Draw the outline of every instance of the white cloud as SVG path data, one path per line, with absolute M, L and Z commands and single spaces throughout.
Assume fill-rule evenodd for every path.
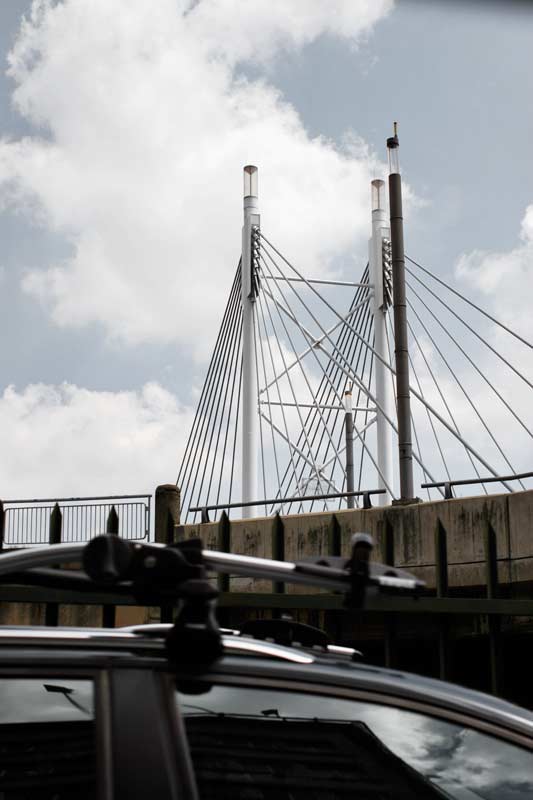
M 110 4 L 107 0 L 35 0 L 30 19 L 24 22 L 10 57 L 9 73 L 17 85 L 13 98 L 20 113 L 42 130 L 42 135 L 0 144 L 0 202 L 22 207 L 42 224 L 64 235 L 72 243 L 72 254 L 66 261 L 27 273 L 22 286 L 41 301 L 59 326 L 78 326 L 99 322 L 111 336 L 125 343 L 174 341 L 203 355 L 210 344 L 205 334 L 217 326 L 240 250 L 242 165 L 256 162 L 260 168 L 260 199 L 264 229 L 292 259 L 309 271 L 326 270 L 335 258 L 363 245 L 368 233 L 368 183 L 375 174 L 375 160 L 360 143 L 342 149 L 322 138 L 309 138 L 297 113 L 266 80 L 247 81 L 238 70 L 244 60 L 264 63 L 287 49 L 298 49 L 326 33 L 356 44 L 391 7 L 391 1 L 346 0 L 238 3 L 234 0 L 201 0 L 197 3 L 158 0 L 156 4 L 133 0 Z
M 320 0 L 308 0 L 304 3 L 284 0 L 255 0 L 249 11 L 244 10 L 240 0 L 202 0 L 192 10 L 187 20 L 207 53 L 220 55 L 231 64 L 246 60 L 262 63 L 273 58 L 279 51 L 300 49 L 321 35 L 328 34 L 356 42 L 370 30 L 374 24 L 392 8 L 392 0 L 381 0 L 377 3 L 366 0 L 337 0 L 326 5 Z
M 529 205 L 521 222 L 520 235 L 520 243 L 509 252 L 491 252 L 476 250 L 459 258 L 455 270 L 457 278 L 475 291 L 489 300 L 492 312 L 510 327 L 527 338 L 533 339 L 533 320 L 529 300 L 533 283 L 533 205 Z
M 135 492 L 152 493 L 157 484 L 175 481 L 178 453 L 182 448 L 191 424 L 191 410 L 178 406 L 174 396 L 157 384 L 146 384 L 139 392 L 125 391 L 116 393 L 91 391 L 66 383 L 59 386 L 33 384 L 20 391 L 8 386 L 0 398 L 0 440 L 2 444 L 2 458 L 0 462 L 0 496 L 3 500 L 18 497 L 36 497 L 131 493 Z

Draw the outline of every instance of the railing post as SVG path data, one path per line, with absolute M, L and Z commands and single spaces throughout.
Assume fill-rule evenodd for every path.
M 179 525 L 180 519 L 180 489 L 173 484 L 165 484 L 157 487 L 155 493 L 155 541 L 164 544 L 171 544 L 174 540 L 175 526 Z
M 119 519 L 118 514 L 114 505 L 110 509 L 108 516 L 106 524 L 106 533 L 118 535 L 119 531 Z
M 102 625 L 106 628 L 114 628 L 116 623 L 116 607 L 113 605 L 104 605 L 102 609 Z M 113 504 L 109 512 L 106 523 L 106 534 L 117 535 L 119 534 L 119 520 L 117 512 Z
M 448 572 L 447 549 L 446 530 L 439 518 L 436 523 L 435 538 L 436 576 L 435 575 L 437 597 L 442 598 L 446 597 L 448 593 Z M 447 618 L 443 615 L 439 615 L 439 677 L 444 680 L 448 678 L 450 658 L 449 657 L 449 628 Z
M 386 515 L 384 522 L 384 563 L 394 567 L 395 561 L 394 527 Z
M 62 523 L 62 514 L 58 503 L 56 502 L 50 516 L 49 539 L 49 544 L 57 544 L 61 543 Z
M 352 398 L 351 390 L 345 392 L 345 440 L 346 486 L 347 492 L 353 492 L 355 489 L 354 472 L 354 444 Z M 347 507 L 352 510 L 355 506 L 355 500 L 354 496 L 347 496 Z
M 62 529 L 62 514 L 57 501 L 50 515 L 49 536 L 49 544 L 52 545 L 61 543 Z M 45 609 L 45 626 L 58 626 L 59 608 L 58 603 L 47 603 Z
M 490 679 L 491 690 L 494 695 L 499 694 L 502 676 L 501 631 L 501 618 L 496 614 L 489 614 L 487 622 L 488 627 L 489 647 Z M 499 595 L 499 590 L 496 533 L 487 518 L 484 534 L 486 568 L 487 600 L 495 600 Z
M 273 521 L 272 536 L 272 556 L 273 560 L 285 561 L 285 546 L 284 523 L 278 511 L 275 516 Z M 282 582 L 273 581 L 272 586 L 273 593 L 281 594 L 285 592 L 285 584 Z
M 180 521 L 180 489 L 173 484 L 165 484 L 157 487 L 155 493 L 154 527 L 155 541 L 159 543 L 168 545 L 174 542 L 176 537 L 176 527 Z M 173 621 L 174 610 L 172 605 L 165 605 L 160 607 L 160 619 L 162 623 L 169 623 Z
M 394 613 L 387 612 L 384 618 L 384 633 L 385 667 L 392 668 L 397 663 L 396 652 L 397 647 L 396 643 L 397 639 L 396 632 L 396 618 Z M 394 567 L 395 556 L 394 547 L 394 528 L 389 519 L 385 516 L 384 525 L 384 545 L 383 549 L 384 555 L 384 563 Z
M 3 504 L 0 499 L 0 552 L 3 548 L 4 536 L 5 514 Z
M 332 556 L 341 556 L 341 529 L 337 514 L 332 515 L 331 525 L 328 538 L 328 554 Z
M 221 552 L 231 552 L 231 523 L 228 514 L 224 511 L 223 511 L 218 523 L 217 540 L 217 549 Z M 218 588 L 220 592 L 228 592 L 230 589 L 230 579 L 229 574 L 222 573 L 218 575 Z
M 484 532 L 484 540 L 486 569 L 487 599 L 493 599 L 497 598 L 499 593 L 496 534 L 489 520 L 487 520 Z

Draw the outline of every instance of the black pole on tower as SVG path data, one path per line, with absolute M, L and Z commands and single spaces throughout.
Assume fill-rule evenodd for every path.
M 394 123 L 394 136 L 387 139 L 387 146 L 389 157 L 389 192 L 392 272 L 393 278 L 393 300 L 396 382 L 398 430 L 400 490 L 400 501 L 407 502 L 414 500 L 411 418 L 409 381 L 409 362 L 404 244 L 403 230 L 402 187 L 399 165 L 399 143 L 396 123 Z

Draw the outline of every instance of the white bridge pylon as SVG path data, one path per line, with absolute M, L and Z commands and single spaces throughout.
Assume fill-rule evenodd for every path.
M 298 498 L 380 489 L 384 492 L 371 497 L 374 505 L 387 505 L 398 498 L 398 430 L 395 385 L 395 342 L 392 309 L 393 285 L 390 233 L 384 180 L 372 180 L 368 265 L 354 272 L 354 280 L 339 279 L 333 274 L 307 276 L 283 255 L 260 228 L 257 167 L 244 167 L 244 215 L 241 255 L 177 479 L 181 491 L 183 520 L 197 520 L 196 507 L 219 506 L 243 517 L 349 507 L 362 504 L 359 497 L 302 501 Z M 533 466 L 526 461 L 515 466 L 509 445 L 517 430 L 528 438 L 532 455 L 533 425 L 511 402 L 512 392 L 507 393 L 478 365 L 482 345 L 523 391 L 533 391 L 533 374 L 522 371 L 488 341 L 496 325 L 531 362 L 531 344 L 424 267 L 406 256 L 412 443 L 416 485 L 459 477 L 475 478 L 508 475 Z M 501 428 L 482 413 L 480 398 L 487 396 L 487 385 L 495 397 L 499 418 L 504 411 L 514 432 L 504 443 Z M 504 481 L 480 488 L 513 491 L 511 483 Z M 444 496 L 442 487 L 427 490 L 428 498 Z M 476 320 L 466 322 L 465 302 Z M 461 364 L 451 359 L 450 348 L 460 354 Z M 513 488 L 525 488 L 521 480 Z
M 385 494 L 378 496 L 378 504 L 389 505 L 394 497 L 393 445 L 393 431 L 387 419 L 394 419 L 394 407 L 393 388 L 386 364 L 390 364 L 390 356 L 387 345 L 387 312 L 391 304 L 392 279 L 390 257 L 390 229 L 388 225 L 385 204 L 385 184 L 383 180 L 372 180 L 372 236 L 369 242 L 369 256 L 370 278 L 373 288 L 373 298 L 374 346 L 377 356 L 375 363 L 374 389 L 377 403 L 376 416 L 376 440 L 378 476 L 378 487 L 385 490 Z
M 258 394 L 256 344 L 255 339 L 258 268 L 256 257 L 260 219 L 258 211 L 258 172 L 257 167 L 250 165 L 244 168 L 244 220 L 242 233 L 241 280 L 243 341 L 242 364 L 242 501 L 248 503 L 258 499 L 257 475 L 258 471 L 258 431 L 259 427 L 258 408 Z M 251 516 L 255 516 L 256 506 L 245 507 Z
M 270 252 L 262 254 L 258 205 L 258 169 L 251 165 L 244 167 L 244 216 L 241 270 L 243 319 L 242 423 L 242 501 L 247 504 L 262 496 L 258 480 L 258 445 L 263 443 L 262 426 L 271 432 L 272 452 L 279 471 L 276 441 L 284 443 L 289 460 L 282 478 L 274 489 L 273 498 L 286 496 L 280 490 L 284 483 L 294 497 L 355 491 L 355 486 L 347 458 L 355 438 L 370 452 L 366 431 L 376 424 L 376 455 L 374 459 L 379 488 L 385 492 L 376 496 L 379 504 L 388 505 L 394 496 L 394 482 L 392 452 L 392 430 L 387 418 L 393 415 L 392 385 L 385 365 L 389 357 L 386 342 L 386 313 L 390 303 L 390 236 L 384 205 L 384 181 L 372 181 L 372 237 L 370 241 L 368 272 L 359 283 L 285 275 Z M 374 375 L 375 406 L 371 405 L 364 384 L 358 388 L 366 403 L 346 410 L 342 397 L 355 383 L 348 373 L 353 366 L 341 352 L 341 384 L 331 379 L 326 363 L 316 355 L 318 350 L 328 353 L 327 345 L 342 326 L 364 307 L 361 317 L 375 332 L 375 347 L 382 360 L 376 359 Z M 362 297 L 343 319 L 324 329 L 313 312 L 309 298 L 304 301 L 301 289 L 308 288 L 319 298 L 325 286 L 363 289 Z M 320 447 L 313 447 L 311 430 L 320 426 L 330 449 L 326 460 L 320 457 Z M 307 377 L 314 373 L 322 376 L 329 388 L 325 404 Z M 289 289 L 293 290 L 310 322 L 309 328 L 304 325 L 300 315 L 290 310 L 291 300 Z M 338 419 L 351 427 L 349 438 L 331 435 Z M 242 515 L 249 518 L 261 512 L 258 506 L 244 506 Z M 262 285 L 265 297 L 266 315 L 260 306 L 259 289 Z M 286 418 L 297 415 L 297 434 Z M 259 377 L 258 360 L 263 364 L 263 386 Z M 285 353 L 287 342 L 293 351 L 292 358 Z M 364 370 L 360 378 L 371 380 L 371 367 L 367 376 Z M 301 340 L 301 350 L 294 346 L 294 339 Z M 257 353 L 266 339 L 266 352 Z M 298 293 L 291 284 L 303 284 Z M 267 360 L 273 373 L 267 378 Z M 303 389 L 308 401 L 299 398 Z M 347 503 L 353 507 L 353 497 Z M 274 338 L 272 347 L 268 340 Z

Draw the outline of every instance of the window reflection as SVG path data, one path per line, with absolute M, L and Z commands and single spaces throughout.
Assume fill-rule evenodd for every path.
M 96 797 L 96 757 L 93 682 L 86 680 L 56 679 L 47 677 L 26 679 L 0 678 L 0 800 L 91 800 Z
M 2 678 L 0 682 L 0 724 L 47 721 L 69 721 L 94 719 L 93 685 L 91 681 L 65 678 L 59 679 L 52 678 L 26 679 Z
M 368 703 L 288 692 L 216 686 L 201 696 L 201 705 L 193 703 L 196 698 L 186 695 L 180 696 L 180 707 L 184 716 L 202 797 L 234 798 L 300 798 L 322 800 L 351 796 L 359 798 L 449 797 L 455 800 L 529 800 L 533 795 L 533 753 L 467 728 L 417 713 Z

